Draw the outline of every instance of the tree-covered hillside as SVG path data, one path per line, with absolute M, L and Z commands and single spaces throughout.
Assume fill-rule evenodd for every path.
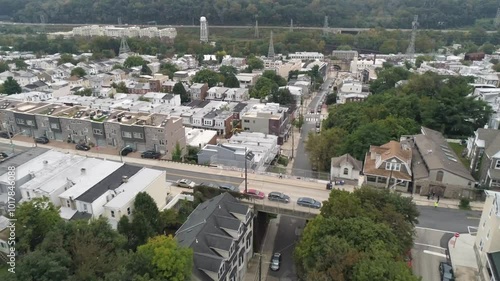
M 136 24 L 145 24 L 154 20 L 159 24 L 198 24 L 199 16 L 205 16 L 211 25 L 252 25 L 257 15 L 261 25 L 288 25 L 291 18 L 296 26 L 323 26 L 324 16 L 329 16 L 329 27 L 365 27 L 410 28 L 414 13 L 420 15 L 421 28 L 454 28 L 474 25 L 478 23 L 484 27 L 492 28 L 498 4 L 495 0 L 340 0 L 203 0 L 98 0 L 0 0 L 0 16 L 9 17 L 21 22 L 40 22 L 42 17 L 49 23 L 117 23 L 120 16 L 123 23 Z

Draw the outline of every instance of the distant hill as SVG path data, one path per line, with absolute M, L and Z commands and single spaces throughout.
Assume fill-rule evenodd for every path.
M 7 16 L 18 22 L 41 22 L 42 17 L 47 23 L 86 23 L 117 24 L 120 17 L 123 24 L 145 24 L 152 21 L 162 24 L 198 25 L 200 16 L 206 16 L 210 25 L 253 25 L 257 14 L 260 25 L 289 25 L 292 18 L 295 26 L 323 26 L 324 16 L 328 16 L 329 27 L 351 27 L 370 28 L 374 27 L 395 28 L 410 28 L 414 14 L 419 14 L 420 28 L 452 28 L 469 27 L 477 24 L 487 29 L 493 29 L 493 21 L 499 4 L 497 0 L 14 0 L 0 0 L 0 16 Z

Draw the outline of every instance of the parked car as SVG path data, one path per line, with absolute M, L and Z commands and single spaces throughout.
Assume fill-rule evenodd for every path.
M 253 198 L 258 199 L 263 199 L 265 198 L 265 194 L 264 192 L 253 189 L 248 189 L 245 194 Z
M 126 156 L 130 153 L 133 152 L 133 148 L 132 147 L 128 147 L 128 146 L 126 147 L 121 150 L 121 154 L 122 156 Z
M 47 138 L 48 137 L 43 136 L 35 138 L 35 141 L 36 143 L 45 144 L 49 143 L 49 139 Z
M 75 146 L 76 150 L 88 151 L 90 150 L 90 146 L 89 146 L 85 144 L 78 144 Z
M 7 154 L 4 152 L 0 152 L 0 159 L 4 159 L 9 157 L 8 154 Z
M 287 195 L 283 193 L 279 192 L 270 192 L 268 195 L 268 200 L 273 201 L 275 201 L 285 203 L 289 203 L 290 201 L 290 197 Z
M 200 186 L 212 188 L 219 188 L 219 185 L 213 183 L 207 182 L 203 182 L 200 184 L 198 185 Z
M 0 132 L 0 137 L 3 138 L 9 139 L 13 137 L 13 133 L 11 132 L 4 131 Z
M 453 281 L 455 280 L 453 272 L 453 269 L 451 265 L 445 262 L 440 262 L 439 269 L 440 271 L 441 281 Z
M 141 154 L 141 158 L 156 159 L 160 159 L 161 155 L 162 154 L 153 150 L 147 150 L 149 151 L 145 151 Z
M 297 200 L 297 205 L 311 208 L 320 209 L 322 205 L 321 202 L 317 201 L 317 200 L 307 197 L 302 197 Z
M 193 188 L 196 186 L 196 183 L 188 179 L 181 179 L 177 181 L 177 184 L 179 187 L 190 188 L 192 189 Z
M 280 268 L 281 258 L 281 254 L 279 253 L 274 253 L 272 257 L 270 265 L 270 269 L 274 271 L 278 271 Z
M 238 187 L 228 184 L 220 184 L 219 187 L 219 189 L 227 191 L 240 192 Z

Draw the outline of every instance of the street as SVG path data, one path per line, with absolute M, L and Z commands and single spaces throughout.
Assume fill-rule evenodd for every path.
M 439 208 L 424 206 L 417 206 L 420 212 L 419 223 L 416 228 L 416 234 L 414 246 L 412 250 L 412 258 L 413 256 L 412 266 L 414 274 L 422 277 L 422 281 L 439 281 L 440 277 L 438 268 L 440 262 L 448 260 L 448 255 L 447 248 L 448 242 L 453 236 L 455 232 L 464 233 L 468 232 L 468 226 L 478 227 L 481 212 Z
M 280 216 L 278 228 L 274 242 L 273 252 L 271 254 L 276 252 L 281 253 L 282 257 L 280 268 L 278 271 L 269 271 L 267 280 L 272 281 L 276 280 L 283 281 L 293 281 L 297 280 L 295 265 L 293 259 L 293 253 L 295 245 L 298 241 L 305 226 L 305 220 L 284 216 Z
M 10 156 L 12 156 L 13 149 L 14 147 L 14 153 L 16 154 L 25 151 L 29 149 L 29 147 L 20 146 L 14 145 L 13 148 L 10 144 L 6 143 L 0 143 L 0 152 L 3 152 L 9 155 Z

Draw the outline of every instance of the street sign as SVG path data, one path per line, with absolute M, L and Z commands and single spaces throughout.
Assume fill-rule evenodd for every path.
M 454 237 L 458 238 L 460 235 L 458 232 L 454 234 Z

